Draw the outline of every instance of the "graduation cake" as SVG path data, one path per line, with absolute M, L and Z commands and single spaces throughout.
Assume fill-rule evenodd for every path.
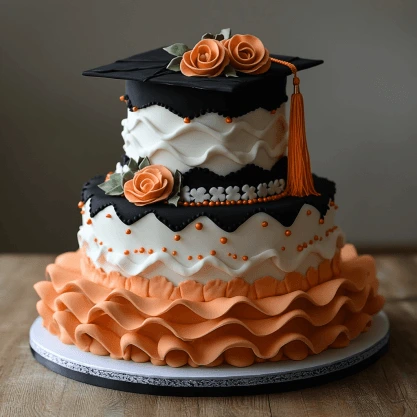
M 270 54 L 261 41 L 253 35 L 231 35 L 228 29 L 217 35 L 207 34 L 192 48 L 180 43 L 140 54 L 88 71 L 83 75 L 126 80 L 126 91 L 119 99 L 127 105 L 127 117 L 123 122 L 124 156 L 108 173 L 94 177 L 83 186 L 80 204 L 82 224 L 78 233 L 79 251 L 61 254 L 47 269 L 48 279 L 34 285 L 40 297 L 37 308 L 46 329 L 66 344 L 73 344 L 82 350 L 119 359 L 173 366 L 215 366 L 225 363 L 236 366 L 248 366 L 256 362 L 304 359 L 327 349 L 344 347 L 371 326 L 372 318 L 384 305 L 379 293 L 373 258 L 358 255 L 352 245 L 345 245 L 343 234 L 336 222 L 335 183 L 312 174 L 305 135 L 303 101 L 299 86 L 298 71 L 318 66 L 322 61 Z M 285 114 L 287 77 L 292 75 L 293 87 L 288 123 Z

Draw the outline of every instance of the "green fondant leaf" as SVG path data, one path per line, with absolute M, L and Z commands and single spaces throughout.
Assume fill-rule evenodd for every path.
M 173 58 L 169 63 L 166 68 L 173 71 L 178 72 L 180 71 L 180 65 L 182 58 L 183 57 L 180 56 Z
M 201 39 L 203 40 L 204 39 L 215 39 L 215 36 L 213 34 L 209 33 L 205 33 L 202 37 Z
M 122 177 L 123 182 L 123 186 L 125 182 L 130 180 L 134 178 L 135 172 L 134 172 L 130 170 L 128 171 L 123 174 L 123 179 Z
M 226 40 L 230 38 L 231 34 L 231 29 L 229 28 L 224 28 L 226 29 L 222 29 L 219 34 L 216 35 L 215 39 L 220 41 L 222 40 Z
M 223 74 L 227 77 L 238 77 L 238 76 L 235 69 L 230 65 L 229 65 L 227 66 L 226 66 L 223 72 Z
M 134 172 L 136 172 L 138 169 L 138 163 L 132 158 L 130 158 L 128 164 L 129 169 Z
M 124 190 L 123 189 L 123 178 L 122 174 L 118 173 L 115 173 L 111 175 L 109 180 L 97 186 L 101 189 L 108 195 L 119 195 L 123 194 Z
M 138 167 L 138 170 L 140 170 L 152 164 L 150 162 L 148 158 L 149 157 L 145 157 L 140 163 Z
M 172 55 L 178 56 L 182 56 L 185 52 L 189 51 L 190 49 L 187 45 L 180 43 L 176 43 L 174 44 L 164 48 L 163 49 Z
M 177 206 L 178 202 L 180 198 L 180 193 L 183 180 L 183 178 L 182 173 L 178 170 L 177 170 L 174 175 L 174 182 L 173 189 L 168 199 L 168 204 L 171 204 Z

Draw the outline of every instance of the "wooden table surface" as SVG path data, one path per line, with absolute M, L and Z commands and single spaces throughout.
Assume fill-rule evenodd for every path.
M 35 361 L 31 355 L 28 343 L 29 328 L 37 314 L 35 307 L 37 296 L 32 287 L 35 282 L 43 279 L 45 266 L 55 258 L 48 255 L 15 255 L 1 254 L 0 262 L 0 416 L 120 416 L 124 415 L 157 416 L 283 416 L 287 415 L 300 417 L 305 416 L 417 416 L 417 254 L 385 255 L 376 256 L 382 293 L 387 299 L 385 310 L 389 317 L 391 325 L 391 341 L 389 353 L 362 372 L 333 383 L 293 392 L 242 397 L 199 398 L 160 397 L 120 392 L 83 384 L 53 373 Z

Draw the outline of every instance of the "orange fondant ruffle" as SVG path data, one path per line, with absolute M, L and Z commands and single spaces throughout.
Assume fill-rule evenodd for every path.
M 215 366 L 224 362 L 237 366 L 247 366 L 256 361 L 291 359 L 300 360 L 311 354 L 316 354 L 328 348 L 345 346 L 370 326 L 373 315 L 382 308 L 384 300 L 377 292 L 378 286 L 372 257 L 358 257 L 352 246 L 342 249 L 342 261 L 338 264 L 340 276 L 315 285 L 306 290 L 298 288 L 280 295 L 268 295 L 264 287 L 252 300 L 248 295 L 237 294 L 221 289 L 223 296 L 204 301 L 196 300 L 191 297 L 170 299 L 175 290 L 165 291 L 163 297 L 157 297 L 156 287 L 152 289 L 152 279 L 147 285 L 137 286 L 132 277 L 129 288 L 114 288 L 83 278 L 76 264 L 81 259 L 77 253 L 61 255 L 47 270 L 51 280 L 38 282 L 35 288 L 41 299 L 37 305 L 38 312 L 43 318 L 45 327 L 67 344 L 74 344 L 82 350 L 115 358 L 143 362 L 150 361 L 157 365 L 181 366 L 187 364 L 194 366 Z M 195 284 L 190 283 L 185 284 L 194 289 Z M 222 287 L 217 280 L 213 286 Z

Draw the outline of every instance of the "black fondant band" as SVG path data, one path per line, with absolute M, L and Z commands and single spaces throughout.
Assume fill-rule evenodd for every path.
M 183 229 L 190 223 L 202 215 L 209 218 L 220 228 L 228 232 L 233 232 L 248 219 L 253 215 L 259 212 L 263 212 L 274 218 L 286 227 L 290 227 L 293 223 L 304 204 L 310 204 L 320 212 L 321 216 L 325 215 L 329 208 L 329 200 L 334 199 L 335 191 L 335 183 L 326 179 L 314 176 L 315 189 L 322 195 L 318 196 L 296 197 L 286 197 L 280 200 L 250 205 L 216 206 L 212 207 L 203 206 L 197 207 L 177 207 L 161 203 L 157 203 L 141 207 L 136 206 L 123 197 L 107 195 L 97 186 L 104 181 L 105 176 L 96 176 L 84 185 L 81 198 L 84 203 L 91 197 L 90 216 L 93 217 L 106 207 L 112 205 L 121 221 L 127 225 L 131 225 L 148 214 L 153 213 L 159 220 L 173 231 L 179 231 Z
M 253 164 L 247 165 L 238 171 L 229 174 L 225 176 L 219 175 L 206 168 L 192 168 L 183 175 L 183 186 L 188 186 L 191 188 L 205 187 L 208 191 L 211 187 L 221 187 L 226 188 L 229 186 L 237 186 L 241 187 L 246 184 L 253 186 L 263 183 L 267 183 L 272 180 L 273 181 L 277 179 L 286 179 L 287 175 L 287 157 L 281 157 L 275 164 L 271 170 L 267 170 Z
M 269 111 L 279 108 L 281 104 L 287 101 L 286 88 L 286 78 L 284 77 L 274 80 L 274 91 L 271 95 L 271 81 L 266 77 L 256 84 L 248 84 L 245 89 L 231 93 L 222 91 L 205 90 L 194 88 L 186 88 L 170 85 L 163 85 L 138 81 L 126 81 L 126 94 L 128 95 L 130 104 L 140 109 L 155 105 L 163 107 L 183 118 L 187 117 L 191 119 L 207 113 L 216 113 L 225 117 L 239 117 L 258 108 L 262 108 Z

